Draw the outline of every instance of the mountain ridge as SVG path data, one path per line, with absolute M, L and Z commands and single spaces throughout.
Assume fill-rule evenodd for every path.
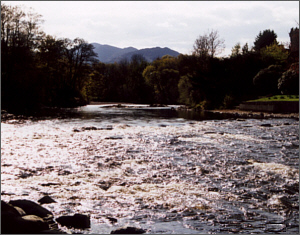
M 165 55 L 169 55 L 175 57 L 177 57 L 180 53 L 171 49 L 167 47 L 162 48 L 160 47 L 137 49 L 133 47 L 120 48 L 106 44 L 92 43 L 91 44 L 95 47 L 94 52 L 97 53 L 97 56 L 100 62 L 105 63 L 112 63 L 117 62 L 117 63 L 123 60 L 126 60 L 131 61 L 131 57 L 134 55 L 140 55 L 144 57 L 147 62 L 151 62 L 158 58 L 160 58 L 164 56 Z

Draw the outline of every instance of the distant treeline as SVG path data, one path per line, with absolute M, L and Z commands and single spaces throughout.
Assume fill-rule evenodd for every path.
M 224 46 L 224 40 L 220 39 L 217 31 L 212 31 L 199 37 L 195 42 L 193 55 L 180 55 L 176 57 L 166 56 L 149 63 L 140 55 L 134 55 L 130 61 L 124 60 L 118 63 L 106 64 L 97 61 L 92 45 L 79 38 L 72 40 L 66 38 L 58 39 L 45 33 L 40 30 L 41 16 L 31 11 L 24 13 L 20 7 L 12 7 L 2 3 L 1 8 L 1 73 L 2 87 L 1 92 L 2 108 L 12 112 L 27 113 L 33 112 L 45 107 L 74 107 L 87 104 L 91 101 L 130 102 L 136 103 L 181 104 L 204 109 L 222 108 L 230 108 L 242 101 L 263 95 L 284 93 L 289 94 L 299 94 L 299 67 L 294 63 L 299 61 L 298 53 L 292 53 L 276 41 L 277 34 L 270 30 L 266 30 L 260 33 L 255 40 L 253 48 L 249 49 L 246 43 L 242 48 L 238 42 L 232 50 L 232 55 L 227 58 L 217 58 L 216 56 Z M 299 50 L 299 29 L 291 29 L 291 33 L 298 30 L 298 52 Z

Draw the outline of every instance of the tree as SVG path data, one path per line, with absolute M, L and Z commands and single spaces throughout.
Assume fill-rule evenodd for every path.
M 178 86 L 177 86 L 179 79 L 178 63 L 176 58 L 166 55 L 161 58 L 156 60 L 152 62 L 152 64 L 147 66 L 143 72 L 143 76 L 147 84 L 153 88 L 153 95 L 155 98 L 155 102 L 162 104 L 173 104 L 177 102 L 178 98 Z
M 88 95 L 90 100 L 93 101 L 104 101 L 107 99 L 108 95 L 108 80 L 106 74 L 106 66 L 104 63 L 98 62 L 100 63 L 95 63 L 94 62 L 92 71 L 89 75 L 88 86 Z
M 242 48 L 242 54 L 244 55 L 248 53 L 249 53 L 248 43 L 246 43 Z
M 285 49 L 283 45 L 279 45 L 275 42 L 272 43 L 272 44 L 261 49 L 261 53 L 262 57 L 266 58 L 268 57 L 272 58 L 275 62 L 279 64 L 285 62 L 288 58 L 289 54 L 287 50 Z
M 231 56 L 234 57 L 232 56 L 237 56 L 241 54 L 241 46 L 239 42 L 232 48 L 232 52 Z
M 253 78 L 253 82 L 259 91 L 260 94 L 263 95 L 274 94 L 278 93 L 278 87 L 277 89 L 278 84 L 278 80 L 281 76 L 283 71 L 282 66 L 278 65 L 272 65 L 268 67 L 259 71 L 255 77 Z
M 179 96 L 179 102 L 182 104 L 190 105 L 191 106 L 195 106 L 196 104 L 196 103 L 193 96 L 194 95 L 193 86 L 191 82 L 191 75 L 187 74 L 188 75 L 181 76 L 181 77 L 178 84 Z
M 143 74 L 144 69 L 146 68 L 148 64 L 146 60 L 143 56 L 138 54 L 134 54 L 131 58 L 129 66 L 129 75 L 126 80 L 127 86 L 127 91 L 129 98 L 128 102 L 139 102 L 137 103 L 151 102 L 151 99 L 149 90 L 149 86 L 146 85 L 145 80 L 142 74 Z
M 194 49 L 193 54 L 197 55 L 198 56 L 205 57 L 209 56 L 210 57 L 214 57 L 222 52 L 225 48 L 225 43 L 224 45 L 225 40 L 219 37 L 218 31 L 211 30 L 211 31 L 197 38 L 193 46 Z
M 287 94 L 289 95 L 294 94 L 292 95 L 298 94 L 299 96 L 299 62 L 292 64 L 288 70 L 282 74 L 278 81 L 278 88 L 281 92 L 283 94 Z
M 63 79 L 60 93 L 62 97 L 61 98 L 64 102 L 63 106 L 74 106 L 87 103 L 87 93 L 88 76 L 91 71 L 91 66 L 93 62 L 97 62 L 96 58 L 95 60 L 96 55 L 93 50 L 94 48 L 92 44 L 88 44 L 85 40 L 80 38 L 76 38 L 73 40 L 67 38 L 63 39 L 63 43 L 64 41 L 63 50 L 63 57 L 61 61 L 65 70 L 64 73 L 64 79 Z
M 299 60 L 299 28 L 295 27 L 297 28 L 291 28 L 289 35 L 290 37 L 290 60 L 293 62 L 298 62 Z M 298 25 L 299 27 L 299 22 Z
M 254 49 L 256 52 L 260 52 L 260 50 L 274 43 L 277 43 L 277 34 L 272 30 L 268 29 L 261 32 L 261 30 L 255 39 L 254 44 Z
M 4 108 L 18 110 L 23 109 L 23 111 L 35 108 L 39 105 L 41 93 L 41 81 L 38 77 L 39 70 L 36 58 L 36 49 L 44 33 L 40 29 L 39 23 L 42 23 L 41 16 L 32 12 L 26 13 L 18 6 L 12 7 L 1 3 L 1 73 L 2 91 L 1 95 L 2 99 L 2 104 Z

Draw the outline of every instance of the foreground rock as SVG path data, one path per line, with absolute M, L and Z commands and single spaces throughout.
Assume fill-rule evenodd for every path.
M 57 222 L 63 226 L 65 226 L 69 228 L 74 228 L 81 229 L 90 228 L 90 217 L 86 215 L 78 214 L 76 214 L 72 216 L 62 216 L 56 219 Z
M 8 203 L 1 200 L 1 234 L 67 234 L 63 230 L 59 229 L 59 224 L 68 228 L 81 229 L 86 229 L 91 227 L 90 216 L 81 214 L 75 214 L 71 216 L 62 216 L 55 219 L 52 212 L 48 210 L 42 206 L 32 201 L 24 199 L 18 200 L 12 200 Z M 128 226 L 130 227 L 124 227 L 111 231 L 111 234 L 142 234 L 146 232 L 146 230 Z M 53 199 L 48 196 L 46 196 L 37 201 L 41 203 L 56 203 Z M 117 219 L 110 217 L 106 217 L 112 224 L 116 223 Z M 67 230 L 69 234 L 72 232 Z
M 62 234 L 66 232 L 59 230 L 57 224 L 53 220 L 53 214 L 46 209 L 33 202 L 26 200 L 18 200 L 12 201 L 15 205 L 1 201 L 1 233 L 6 234 L 47 234 L 51 233 Z M 28 207 L 32 206 L 32 208 Z
M 56 203 L 56 201 L 49 196 L 47 196 L 49 195 L 45 196 L 37 201 L 40 203 L 41 204 L 45 204 Z
M 53 213 L 45 208 L 41 206 L 36 203 L 29 200 L 23 199 L 25 200 L 13 200 L 9 201 L 9 205 L 10 204 L 13 206 L 19 207 L 19 208 L 23 209 L 26 214 L 29 215 L 36 215 L 44 219 L 53 219 Z
M 132 227 L 128 226 L 130 227 L 125 227 L 121 228 L 111 231 L 111 234 L 142 234 L 146 232 L 144 229 L 143 229 Z

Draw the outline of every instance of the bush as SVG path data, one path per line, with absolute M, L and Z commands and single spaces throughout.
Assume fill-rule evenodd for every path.
M 272 93 L 273 94 L 278 92 L 278 80 L 281 76 L 283 71 L 282 68 L 282 66 L 276 65 L 272 65 L 267 68 L 260 70 L 257 74 L 253 79 L 253 82 L 254 84 L 257 88 L 259 92 L 259 94 L 263 95 Z
M 235 103 L 234 101 L 235 101 L 233 97 L 231 95 L 227 95 L 224 97 L 223 104 L 224 108 L 229 109 L 227 108 L 231 108 L 233 107 Z
M 212 104 L 209 100 L 205 100 L 201 102 L 196 106 L 196 108 L 200 108 L 202 110 L 206 110 L 213 109 Z
M 290 69 L 285 72 L 284 72 L 278 81 L 278 88 L 281 92 L 283 94 L 298 94 L 299 96 L 299 63 L 295 63 L 290 66 Z

